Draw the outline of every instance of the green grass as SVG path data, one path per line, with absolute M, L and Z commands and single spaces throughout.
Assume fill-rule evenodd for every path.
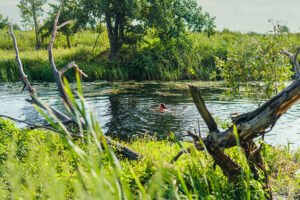
M 62 67 L 72 61 L 76 61 L 79 65 L 90 77 L 86 81 L 101 80 L 163 80 L 167 81 L 174 80 L 195 80 L 226 79 L 228 73 L 215 64 L 218 59 L 227 62 L 227 57 L 240 60 L 239 58 L 243 59 L 259 57 L 258 53 L 244 47 L 251 46 L 260 49 L 265 47 L 270 42 L 266 35 L 244 34 L 231 32 L 217 33 L 209 38 L 204 33 L 188 34 L 187 39 L 184 39 L 171 41 L 167 44 L 162 44 L 157 38 L 153 38 L 149 35 L 145 36 L 144 40 L 140 41 L 135 45 L 123 45 L 120 51 L 120 60 L 112 61 L 108 60 L 109 48 L 109 41 L 106 32 L 101 33 L 100 37 L 95 49 L 93 47 L 98 34 L 92 31 L 81 31 L 71 37 L 71 49 L 67 49 L 66 38 L 59 33 L 55 43 L 54 57 L 58 67 Z M 15 31 L 21 58 L 23 62 L 25 71 L 31 80 L 54 81 L 48 60 L 46 48 L 49 38 L 44 38 L 43 47 L 40 51 L 35 51 L 34 32 Z M 7 82 L 19 80 L 19 75 L 11 38 L 7 34 L 5 30 L 0 30 L 0 82 Z M 300 34 L 286 34 L 283 46 L 281 47 L 291 52 L 295 52 L 295 48 L 300 45 Z M 258 52 L 267 56 L 267 52 Z M 260 60 L 258 66 L 264 62 Z M 239 66 L 243 69 L 248 66 Z M 72 78 L 68 74 L 67 78 Z
M 120 186 L 115 182 L 119 180 L 126 194 L 129 199 L 193 199 L 197 197 L 201 199 L 240 199 L 243 192 L 242 187 L 229 182 L 223 175 L 219 167 L 214 170 L 212 158 L 204 153 L 194 151 L 189 155 L 183 155 L 175 164 L 170 164 L 170 160 L 180 151 L 180 147 L 175 143 L 169 140 L 159 141 L 149 138 L 139 138 L 127 145 L 143 155 L 145 157 L 140 161 L 129 161 L 123 158 L 113 162 L 120 166 L 115 168 L 107 154 L 98 154 L 95 142 L 89 145 L 79 140 L 74 143 L 92 157 L 89 161 L 93 168 L 89 169 L 74 149 L 70 148 L 59 134 L 37 130 L 31 131 L 18 129 L 10 122 L 0 119 L 0 198 L 7 199 L 119 199 Z M 274 194 L 278 197 L 296 198 L 300 191 L 300 176 L 294 174 L 300 166 L 300 149 L 297 153 L 289 152 L 285 147 L 273 147 L 266 145 L 262 151 L 268 170 L 271 175 L 271 184 Z M 249 189 L 251 199 L 263 199 L 262 182 L 256 181 L 250 176 Z M 239 162 L 243 163 L 236 147 L 227 152 Z M 186 147 L 191 145 L 184 142 Z M 90 173 L 95 173 L 93 178 Z

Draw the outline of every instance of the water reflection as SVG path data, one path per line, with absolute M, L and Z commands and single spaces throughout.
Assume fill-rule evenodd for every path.
M 84 83 L 83 87 L 86 99 L 101 126 L 104 133 L 110 136 L 122 139 L 126 139 L 142 135 L 146 132 L 150 135 L 154 135 L 159 139 L 167 137 L 172 130 L 179 137 L 185 134 L 187 130 L 191 130 L 198 129 L 198 119 L 200 124 L 202 134 L 205 135 L 207 129 L 205 124 L 198 113 L 187 88 L 187 84 L 183 82 L 94 82 L 92 83 Z M 211 113 L 221 121 L 228 119 L 230 113 L 240 112 L 241 113 L 253 110 L 263 101 L 258 99 L 249 99 L 241 97 L 237 97 L 229 100 L 221 94 L 226 90 L 213 83 L 200 83 L 203 97 L 206 101 L 207 106 Z M 24 99 L 29 97 L 26 92 L 20 93 L 21 84 L 2 84 L 0 87 L 0 113 L 31 122 L 43 122 L 43 119 L 37 111 L 29 104 Z M 281 117 L 271 133 L 266 135 L 266 139 L 269 143 L 286 145 L 288 141 L 292 142 L 291 148 L 300 147 L 300 104 L 298 103 L 289 110 L 286 114 Z M 50 105 L 62 111 L 64 110 L 60 100 L 54 83 L 34 83 L 41 99 Z M 165 113 L 160 113 L 155 111 L 159 103 L 163 103 L 167 104 L 169 112 Z M 22 127 L 23 125 L 17 124 Z

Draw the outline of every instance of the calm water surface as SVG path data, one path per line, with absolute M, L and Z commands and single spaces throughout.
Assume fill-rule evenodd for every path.
M 202 134 L 206 134 L 207 129 L 204 122 L 193 104 L 192 99 L 187 89 L 187 83 L 181 82 L 93 82 L 91 83 L 83 83 L 85 97 L 93 112 L 102 127 L 103 132 L 107 135 L 124 139 L 143 135 L 146 131 L 150 135 L 155 135 L 159 138 L 165 138 L 172 131 L 179 137 L 186 134 L 186 130 L 191 130 L 198 129 L 198 120 Z M 251 98 L 237 97 L 229 100 L 222 94 L 226 89 L 219 87 L 217 83 L 198 82 L 200 85 L 203 97 L 206 101 L 207 106 L 211 113 L 221 121 L 228 120 L 230 113 L 241 113 L 250 111 L 257 108 L 258 104 L 263 103 L 265 100 Z M 34 107 L 24 100 L 30 96 L 25 92 L 21 92 L 22 85 L 18 83 L 0 84 L 0 114 L 7 115 L 30 122 L 36 123 L 43 122 L 43 117 L 36 111 Z M 288 112 L 281 117 L 271 132 L 266 135 L 265 139 L 268 143 L 278 145 L 287 145 L 289 140 L 291 149 L 300 148 L 300 104 L 298 103 L 291 108 Z M 57 108 L 63 110 L 56 87 L 55 83 L 34 83 L 34 87 L 37 89 L 39 97 L 48 104 Z M 165 103 L 169 111 L 163 114 L 155 111 L 159 103 Z M 25 127 L 21 124 L 16 124 L 20 127 Z

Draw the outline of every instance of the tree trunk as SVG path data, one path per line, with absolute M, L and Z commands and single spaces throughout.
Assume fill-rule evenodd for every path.
M 110 60 L 114 60 L 118 58 L 118 54 L 119 50 L 118 45 L 115 38 L 115 34 L 114 36 L 113 34 L 112 39 L 108 40 L 110 41 L 110 54 L 109 56 Z
M 66 35 L 67 43 L 69 49 L 71 49 L 70 38 L 69 40 L 69 35 Z
M 122 43 L 119 39 L 123 39 L 119 37 L 123 37 L 123 32 L 119 33 L 120 31 L 120 23 L 122 20 L 119 14 L 116 15 L 114 20 L 115 22 L 114 26 L 112 25 L 111 16 L 110 12 L 106 12 L 106 24 L 108 32 L 109 41 L 110 45 L 110 54 L 109 56 L 110 60 L 114 60 L 118 58 L 119 51 L 122 45 Z
M 36 13 L 35 8 L 35 1 L 33 0 L 31 2 L 33 17 L 35 31 L 36 41 L 36 47 L 37 51 L 39 48 L 40 50 L 41 44 L 39 36 L 39 29 L 37 21 Z

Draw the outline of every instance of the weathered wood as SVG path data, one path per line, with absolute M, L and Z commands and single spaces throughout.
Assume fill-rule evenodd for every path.
M 208 152 L 212 157 L 216 164 L 218 164 L 222 170 L 224 174 L 227 178 L 235 183 L 238 183 L 239 181 L 239 177 L 241 174 L 241 166 L 238 164 L 220 148 L 218 147 L 212 147 L 208 145 L 206 147 Z
M 107 144 L 111 146 L 109 147 L 113 147 L 116 148 L 117 152 L 121 154 L 127 158 L 133 160 L 140 160 L 144 157 L 143 156 L 130 148 L 123 145 L 122 144 L 115 141 L 107 137 L 105 137 Z
M 296 78 L 300 78 L 299 64 L 297 60 L 297 58 L 300 52 L 300 48 L 297 48 L 297 51 L 295 55 L 294 56 L 290 53 L 286 51 L 282 51 L 280 52 L 288 56 L 293 64 L 294 66 L 294 67 Z
M 235 123 L 238 131 L 239 138 L 242 143 L 264 134 L 269 131 L 266 129 L 272 129 L 275 124 L 280 117 L 292 106 L 300 100 L 300 79 L 296 79 L 292 84 L 279 93 L 277 94 L 261 106 L 253 111 L 238 116 L 233 118 L 233 123 Z M 236 145 L 235 137 L 233 132 L 233 128 L 231 127 L 226 130 L 222 132 L 213 132 L 206 138 L 204 140 L 214 147 L 225 148 L 232 147 Z M 201 103 L 201 95 L 198 89 L 196 90 L 195 86 L 190 86 L 194 94 L 193 94 L 195 101 L 195 105 L 202 105 L 197 107 L 201 115 L 208 119 L 210 115 L 206 107 L 204 109 L 205 104 Z M 204 120 L 209 122 L 208 123 L 209 128 L 212 124 L 211 120 Z M 216 129 L 213 125 L 212 128 L 214 130 Z
M 20 58 L 19 53 L 18 47 L 17 45 L 17 41 L 15 36 L 13 32 L 13 28 L 11 23 L 10 25 L 10 32 L 11 33 L 7 32 L 12 38 L 13 39 L 14 47 L 16 54 L 16 60 L 18 64 L 19 71 L 21 79 L 24 85 L 24 88 L 28 91 L 30 95 L 34 95 L 36 94 L 36 90 L 32 87 L 28 79 L 28 76 L 24 73 L 23 66 L 23 65 Z
M 190 85 L 189 88 L 191 94 L 195 104 L 198 110 L 202 117 L 205 121 L 208 127 L 210 133 L 217 132 L 219 132 L 217 125 L 215 121 L 209 112 L 201 95 L 200 91 L 197 87 Z
M 280 117 L 292 106 L 300 100 L 300 79 L 296 79 L 291 85 L 276 95 L 254 111 L 236 117 L 233 121 L 236 125 L 238 132 L 239 138 L 241 142 L 245 142 L 268 132 L 268 129 L 272 129 L 275 124 Z M 236 145 L 235 139 L 232 127 L 224 131 L 219 133 L 215 133 L 211 135 L 208 139 L 212 145 L 222 148 L 231 147 Z
M 13 32 L 13 28 L 11 23 L 10 26 L 10 34 L 8 31 L 8 34 L 12 37 L 16 54 L 16 61 L 17 61 L 21 79 L 24 85 L 23 91 L 25 89 L 26 89 L 31 97 L 31 100 L 27 100 L 27 101 L 40 107 L 44 109 L 45 109 L 43 105 L 38 101 L 36 100 L 37 94 L 35 88 L 32 87 L 28 79 L 28 77 L 25 73 L 23 69 L 23 65 L 19 55 L 19 49 L 18 51 L 17 41 L 15 36 Z M 50 106 L 49 107 L 56 116 L 60 119 L 64 121 L 69 121 L 70 119 L 70 118 L 61 112 L 54 108 Z
M 57 25 L 60 13 L 61 7 L 60 7 L 57 15 L 54 22 L 54 27 L 52 37 L 49 44 L 48 49 L 49 61 L 51 65 L 59 91 L 63 100 L 71 110 L 73 113 L 74 109 L 67 95 L 62 79 L 62 74 L 71 68 L 75 68 L 82 76 L 87 77 L 87 76 L 73 61 L 59 71 L 57 69 L 55 64 L 52 50 L 57 32 L 58 29 L 70 23 L 72 21 L 68 21 L 58 26 Z M 69 123 L 71 122 L 77 124 L 74 120 L 71 119 L 67 116 L 56 109 L 52 107 L 47 105 L 43 105 L 38 99 L 37 101 L 36 91 L 31 85 L 28 79 L 26 74 L 24 73 L 23 66 L 21 60 L 19 56 L 19 51 L 17 45 L 17 41 L 13 33 L 12 25 L 11 28 L 10 26 L 11 32 L 7 34 L 9 34 L 13 39 L 15 49 L 16 53 L 16 60 L 18 64 L 21 78 L 24 84 L 24 88 L 30 93 L 31 99 L 27 99 L 25 100 L 40 107 L 47 110 L 48 107 L 53 113 L 57 117 L 63 122 Z M 116 148 L 117 152 L 132 160 L 138 160 L 142 158 L 142 155 L 123 145 L 110 139 L 105 136 L 107 144 L 111 146 Z M 50 130 L 55 132 L 59 132 L 51 127 L 31 124 L 27 122 L 20 120 L 15 119 L 7 116 L 5 117 L 15 121 L 17 121 L 31 125 L 35 128 L 42 128 Z M 76 137 L 82 137 L 78 134 L 72 134 L 69 136 Z M 2 116 L 4 117 L 4 115 L 0 115 L 0 117 Z
M 272 193 L 271 188 L 269 182 L 269 176 L 266 169 L 261 153 L 261 150 L 263 143 L 258 148 L 257 146 L 253 140 L 251 140 L 246 143 L 242 144 L 242 148 L 246 157 L 248 161 L 248 163 L 252 173 L 254 174 L 254 177 L 257 181 L 259 178 L 259 169 L 262 170 L 264 178 L 263 177 L 263 181 L 265 182 L 265 187 L 264 187 L 268 194 L 266 197 L 266 199 L 272 199 Z
M 250 168 L 257 179 L 258 177 L 258 172 L 257 168 L 261 169 L 264 173 L 265 177 L 264 180 L 266 184 L 266 189 L 268 193 L 267 199 L 272 199 L 272 193 L 269 184 L 268 175 L 266 171 L 260 151 L 256 146 L 253 139 L 270 131 L 281 116 L 283 114 L 292 106 L 300 100 L 300 79 L 298 75 L 299 71 L 299 66 L 297 60 L 297 56 L 300 50 L 298 49 L 294 57 L 288 53 L 284 53 L 289 55 L 295 66 L 296 80 L 289 86 L 279 93 L 277 94 L 261 106 L 253 111 L 244 114 L 232 116 L 232 121 L 236 126 L 239 139 L 247 159 L 248 159 Z M 222 170 L 224 174 L 228 179 L 237 183 L 241 174 L 241 166 L 238 164 L 225 153 L 223 149 L 235 146 L 237 145 L 233 127 L 231 127 L 224 131 L 219 132 L 216 124 L 206 107 L 203 98 L 201 97 L 200 90 L 194 86 L 189 86 L 191 94 L 199 112 L 208 126 L 210 133 L 207 137 L 203 139 L 189 131 L 188 133 L 194 140 L 195 148 L 202 151 L 205 148 L 198 145 L 200 144 L 196 142 L 202 140 L 201 144 L 204 144 L 207 151 Z M 176 161 L 181 155 L 188 151 L 180 151 L 172 160 L 172 162 Z
M 56 65 L 54 59 L 53 52 L 53 48 L 56 36 L 58 32 L 58 29 L 72 22 L 73 21 L 68 21 L 61 24 L 62 25 L 57 25 L 58 23 L 59 18 L 62 6 L 62 3 L 60 7 L 59 7 L 57 15 L 55 19 L 54 20 L 54 25 L 51 39 L 50 40 L 48 47 L 48 52 L 49 60 L 52 70 L 54 74 L 55 80 L 62 99 L 64 103 L 64 105 L 67 105 L 72 113 L 75 114 L 73 106 L 69 98 L 68 98 L 62 78 L 62 74 L 57 70 Z M 68 68 L 69 64 L 64 68 Z
M 292 84 L 279 93 L 277 94 L 261 106 L 253 111 L 233 117 L 233 123 L 235 123 L 238 131 L 239 138 L 241 142 L 245 142 L 268 132 L 268 129 L 272 129 L 275 124 L 280 117 L 292 106 L 300 100 L 300 79 L 296 79 Z M 233 128 L 232 127 L 222 132 L 213 132 L 204 140 L 208 142 L 214 147 L 225 148 L 232 147 L 236 145 L 235 137 L 233 132 Z M 197 96 L 195 103 L 197 105 L 201 104 L 198 99 L 202 99 L 199 90 L 195 90 L 195 86 L 190 86 L 195 94 L 192 96 Z M 209 116 L 207 109 L 202 109 L 203 105 L 200 109 L 201 111 L 199 111 L 202 116 Z M 205 115 L 202 115 L 203 110 L 205 110 Z M 210 125 L 212 123 L 208 120 L 204 120 L 209 122 Z
M 75 68 L 76 70 L 80 75 L 85 77 L 86 78 L 89 76 L 87 75 L 81 70 L 80 69 L 76 63 L 75 65 L 75 61 L 74 61 L 70 63 L 60 70 L 59 71 L 60 75 L 62 75 L 68 70 L 72 68 Z
M 22 123 L 27 125 L 30 126 L 29 130 L 40 129 L 45 129 L 53 132 L 60 133 L 60 134 L 62 133 L 54 129 L 49 125 L 40 125 L 31 123 L 21 120 L 8 116 L 0 114 L 0 118 L 6 118 L 16 122 Z M 78 134 L 70 134 L 71 137 L 78 138 L 82 138 L 82 136 Z

